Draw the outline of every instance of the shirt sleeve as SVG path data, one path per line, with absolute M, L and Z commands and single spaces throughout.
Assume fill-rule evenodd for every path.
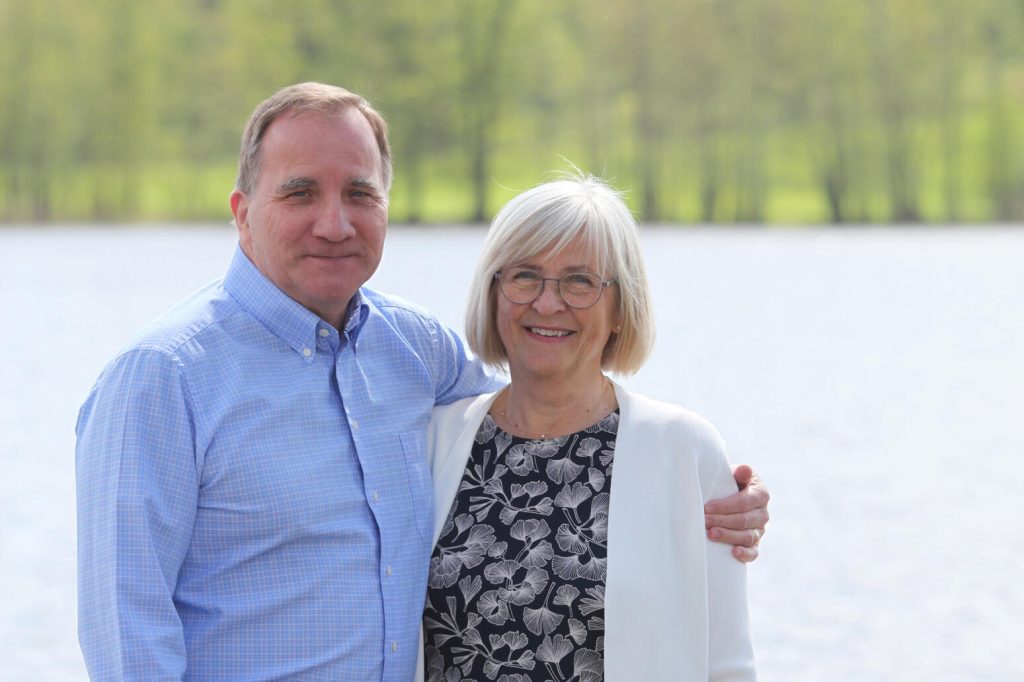
M 166 354 L 150 350 L 133 350 L 119 357 L 104 371 L 81 410 L 77 425 L 76 467 L 78 546 L 79 641 L 92 680 L 181 680 L 186 668 L 184 631 L 173 601 L 178 573 L 190 544 L 198 495 L 193 416 L 178 362 Z
M 709 679 L 713 682 L 752 682 L 756 677 L 748 614 L 746 565 L 733 558 L 730 545 L 707 540 L 707 556 L 709 636 Z M 737 486 L 726 456 L 724 443 L 713 427 L 707 424 L 703 445 L 711 452 L 702 465 L 702 487 L 706 490 L 705 500 L 723 497 L 737 492 Z
M 437 321 L 434 338 L 437 349 L 435 372 L 435 405 L 448 404 L 463 398 L 495 391 L 499 389 L 508 382 L 498 376 L 494 370 L 486 366 L 470 353 L 463 340 L 451 329 Z

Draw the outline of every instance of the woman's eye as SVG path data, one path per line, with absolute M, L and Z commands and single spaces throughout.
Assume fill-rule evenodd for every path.
M 515 281 L 526 282 L 531 282 L 540 279 L 539 273 L 527 270 L 513 271 L 513 278 Z
M 575 273 L 566 276 L 565 281 L 569 284 L 580 286 L 590 287 L 597 286 L 597 279 L 591 275 L 584 273 Z

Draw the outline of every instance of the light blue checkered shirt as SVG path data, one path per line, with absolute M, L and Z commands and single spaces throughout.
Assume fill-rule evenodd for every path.
M 147 327 L 103 372 L 81 410 L 77 426 L 79 636 L 90 675 L 99 680 L 411 680 L 414 669 L 432 535 L 431 486 L 425 456 L 425 431 L 433 405 L 496 388 L 494 379 L 470 359 L 459 338 L 420 308 L 364 288 L 354 299 L 342 334 L 274 287 L 238 249 L 224 280 L 209 285 Z

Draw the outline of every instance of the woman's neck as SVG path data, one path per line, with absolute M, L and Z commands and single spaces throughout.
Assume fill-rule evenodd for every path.
M 595 423 L 606 416 L 617 407 L 616 397 L 611 383 L 603 374 L 599 374 L 582 381 L 550 380 L 531 380 L 513 375 L 511 384 L 499 395 L 491 409 L 491 415 L 502 429 L 514 435 L 529 438 L 551 438 L 577 432 Z

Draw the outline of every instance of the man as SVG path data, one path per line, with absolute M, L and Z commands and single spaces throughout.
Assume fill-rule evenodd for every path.
M 364 99 L 339 88 L 309 82 L 284 89 L 257 107 L 243 134 L 238 179 L 230 200 L 240 243 L 225 277 L 190 297 L 143 330 L 103 371 L 78 416 L 76 461 L 78 486 L 80 642 L 93 679 L 409 680 L 413 673 L 431 542 L 430 484 L 424 433 L 433 405 L 496 388 L 496 381 L 468 356 L 460 339 L 423 309 L 362 287 L 378 266 L 385 236 L 391 167 L 385 122 Z M 750 560 L 765 521 L 767 492 L 756 483 L 708 518 L 712 525 L 736 526 L 721 539 L 741 546 L 738 558 Z

